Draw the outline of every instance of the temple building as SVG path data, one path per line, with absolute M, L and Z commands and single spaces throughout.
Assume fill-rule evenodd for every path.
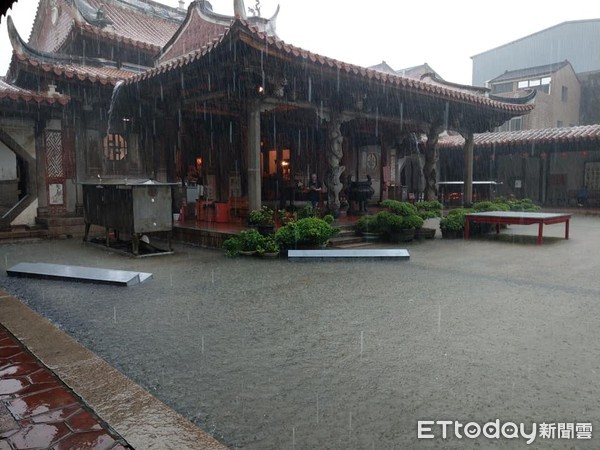
M 386 187 L 414 177 L 411 183 L 428 198 L 437 197 L 438 139 L 443 130 L 463 135 L 465 190 L 472 179 L 474 134 L 490 130 L 533 109 L 533 95 L 514 99 L 494 97 L 487 89 L 448 83 L 433 73 L 414 78 L 351 65 L 286 43 L 277 36 L 276 21 L 279 9 L 266 19 L 257 11 L 248 13 L 242 0 L 234 1 L 232 17 L 215 13 L 209 1 L 193 1 L 187 9 L 173 8 L 148 0 L 40 0 L 30 39 L 25 42 L 8 16 L 7 21 L 13 53 L 10 69 L 0 84 L 0 158 L 16 169 L 1 172 L 2 226 L 42 224 L 53 234 L 69 234 L 69 227 L 81 227 L 84 201 L 82 186 L 88 183 L 139 183 L 149 180 L 176 185 L 171 209 L 176 212 L 190 198 L 182 189 L 222 205 L 237 202 L 255 210 L 268 201 L 284 207 L 298 199 L 313 172 L 325 183 L 325 207 L 336 216 L 344 204 L 344 187 L 352 180 L 371 179 L 377 198 L 385 196 Z M 418 161 L 420 176 L 407 174 L 406 160 Z

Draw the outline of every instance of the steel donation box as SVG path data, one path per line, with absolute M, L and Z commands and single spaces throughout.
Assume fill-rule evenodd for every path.
M 136 256 L 139 252 L 140 237 L 145 234 L 161 232 L 168 232 L 169 250 L 171 246 L 172 216 L 172 184 L 153 181 L 128 182 L 120 180 L 113 182 L 109 181 L 97 183 L 83 183 L 83 194 L 84 218 L 86 227 L 84 240 L 87 241 L 90 227 L 92 224 L 104 227 L 106 232 L 106 246 L 110 245 L 110 230 L 114 231 L 116 237 L 130 238 L 132 242 L 133 252 Z

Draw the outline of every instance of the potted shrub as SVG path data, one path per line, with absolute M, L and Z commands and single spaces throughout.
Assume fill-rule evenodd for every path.
M 442 218 L 442 204 L 436 200 L 430 201 L 422 201 L 415 204 L 419 216 L 424 220 Z M 431 239 L 435 238 L 436 228 L 420 227 L 416 228 L 415 235 L 415 239 Z
M 337 231 L 337 230 L 324 220 L 316 217 L 310 217 L 291 222 L 277 230 L 275 234 L 275 238 L 278 243 L 286 249 L 309 248 L 317 248 L 325 246 L 329 240 Z
M 412 214 L 405 216 L 403 216 L 386 211 L 383 211 L 378 214 L 378 220 L 387 238 L 391 242 L 405 242 L 413 240 L 415 236 L 415 231 L 423 225 L 423 220 L 416 214 Z
M 379 220 L 378 215 L 365 215 L 360 218 L 357 222 L 355 226 L 356 231 L 366 239 L 367 241 L 372 240 L 377 240 L 382 237 L 383 233 L 382 225 Z
M 464 235 L 464 230 L 465 214 L 473 212 L 471 209 L 459 208 L 451 211 L 444 217 L 440 221 L 440 228 L 442 232 L 442 238 L 462 238 Z
M 242 247 L 241 242 L 239 236 L 235 236 L 225 240 L 222 245 L 222 247 L 225 252 L 225 256 L 234 257 L 239 255 Z
M 257 255 L 264 257 L 275 257 L 279 255 L 280 251 L 280 246 L 273 235 L 265 237 L 261 243 L 257 247 Z
M 274 211 L 264 204 L 261 209 L 257 210 L 252 210 L 249 214 L 248 220 L 250 225 L 256 227 L 259 233 L 264 236 L 268 235 L 273 233 L 275 224 L 274 219 Z
M 238 238 L 240 243 L 240 249 L 239 254 L 246 255 L 252 255 L 256 253 L 258 246 L 262 244 L 264 238 L 258 231 L 254 229 L 244 230 L 240 231 Z

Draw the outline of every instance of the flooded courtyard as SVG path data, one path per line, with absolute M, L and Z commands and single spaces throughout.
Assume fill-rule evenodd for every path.
M 0 285 L 180 413 L 232 448 L 263 449 L 435 448 L 444 445 L 454 448 L 525 446 L 526 439 L 459 439 L 452 434 L 442 445 L 439 427 L 432 430 L 436 439 L 417 440 L 417 422 L 446 420 L 484 423 L 492 421 L 523 423 L 529 431 L 533 423 L 590 423 L 600 428 L 600 362 L 595 356 L 600 353 L 600 280 L 597 275 L 597 252 L 600 236 L 597 217 L 576 216 L 571 223 L 571 239 L 565 242 L 563 225 L 546 226 L 543 246 L 534 245 L 537 228 L 512 226 L 497 239 L 492 236 L 468 241 L 438 240 L 406 244 L 411 256 L 410 262 L 327 262 L 301 263 L 253 258 L 227 259 L 218 251 L 176 245 L 176 255 L 134 260 L 82 244 L 76 239 L 0 245 L 0 264 L 9 267 L 19 262 L 45 262 L 153 272 L 153 280 L 128 288 L 39 280 L 7 278 L 3 269 Z M 533 448 L 598 447 L 599 428 L 594 430 L 592 441 L 537 438 Z M 528 237 L 515 239 L 514 233 Z

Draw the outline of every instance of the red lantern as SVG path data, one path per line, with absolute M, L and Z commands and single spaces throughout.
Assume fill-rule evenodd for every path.
M 547 153 L 543 152 L 541 153 L 540 154 L 540 159 L 542 160 L 546 160 L 547 158 Z
M 561 152 L 560 154 L 561 158 L 565 158 L 567 157 L 567 153 L 565 152 Z

